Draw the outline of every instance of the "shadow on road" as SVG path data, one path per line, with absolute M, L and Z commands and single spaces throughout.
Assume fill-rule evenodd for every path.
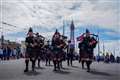
M 74 68 L 79 68 L 81 67 L 75 66 L 71 66 Z
M 41 67 L 35 67 L 35 69 L 45 69 L 47 68 Z
M 114 76 L 112 75 L 111 74 L 106 72 L 102 72 L 94 70 L 95 71 L 90 71 L 91 74 L 104 76 Z
M 71 70 L 68 68 L 62 67 L 63 70 Z
M 55 65 L 47 65 L 47 67 L 53 67 Z
M 36 76 L 40 74 L 40 72 L 35 72 L 37 71 L 32 72 L 34 71 L 31 71 L 23 73 L 28 76 Z
M 57 71 L 53 71 L 56 73 L 65 75 L 63 74 L 70 74 L 72 72 L 61 70 Z

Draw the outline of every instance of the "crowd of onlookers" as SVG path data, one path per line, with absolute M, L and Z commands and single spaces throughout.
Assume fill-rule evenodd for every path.
M 23 58 L 25 53 L 25 49 L 19 48 L 21 47 L 12 48 L 8 46 L 3 48 L 0 47 L 0 60 L 7 60 L 16 59 Z M 99 55 L 95 56 L 94 60 L 95 58 L 95 61 L 99 62 L 112 63 L 120 63 L 120 56 L 116 56 L 116 57 L 111 53 L 112 54 L 106 53 L 106 55 Z M 78 57 L 79 59 L 79 55 L 75 56 L 74 55 L 75 60 L 79 60 Z
M 111 53 L 112 54 L 106 53 L 106 55 L 100 55 L 102 56 L 98 55 L 96 56 L 95 59 L 98 63 L 99 62 L 101 61 L 107 63 L 120 63 L 120 56 L 116 56 L 116 57 Z
M 8 46 L 3 48 L 0 47 L 0 60 L 4 60 L 17 59 L 21 58 L 22 56 L 20 47 L 12 48 Z

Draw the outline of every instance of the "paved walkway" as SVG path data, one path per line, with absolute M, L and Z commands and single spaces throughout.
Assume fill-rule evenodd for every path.
M 24 61 L 24 59 L 20 59 L 18 60 L 4 61 L 0 61 L 0 80 L 120 80 L 120 64 L 115 63 L 111 64 L 99 63 L 94 62 L 91 67 L 92 68 L 92 72 L 89 73 L 82 69 L 80 64 L 76 61 L 74 61 L 74 66 L 72 67 L 68 67 L 66 64 L 66 62 L 64 62 L 64 69 L 61 70 L 63 71 L 54 72 L 53 70 L 53 66 L 45 66 L 45 64 L 46 63 L 42 62 L 41 68 L 36 68 L 36 72 L 29 71 L 28 73 L 24 73 L 23 71 L 25 66 Z

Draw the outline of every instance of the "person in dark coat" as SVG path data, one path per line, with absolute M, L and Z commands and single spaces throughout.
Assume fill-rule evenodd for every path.
M 7 46 L 3 47 L 3 60 L 7 60 L 7 47 L 5 47 Z
M 60 33 L 56 30 L 55 34 L 53 36 L 52 40 L 52 44 L 53 50 L 52 48 L 53 56 L 53 61 L 54 67 L 54 71 L 58 70 L 56 69 L 60 70 L 60 67 L 62 58 L 62 54 L 64 46 L 64 42 L 61 38 L 61 37 Z
M 61 40 L 61 46 L 62 44 L 61 48 L 60 59 L 60 68 L 61 68 L 65 67 L 63 65 L 63 61 L 65 61 L 66 57 L 67 44 L 66 41 L 67 43 L 67 36 L 61 35 L 60 42 Z
M 36 46 L 35 42 L 34 44 L 34 39 L 33 32 L 32 28 L 30 28 L 27 35 L 25 42 L 26 46 L 25 60 L 26 67 L 24 71 L 24 72 L 28 72 L 29 68 L 28 70 L 29 64 L 29 59 L 32 63 L 32 71 L 36 70 L 35 69 L 35 61 L 36 55 L 34 50 L 34 46 Z
M 7 60 L 11 59 L 10 58 L 11 50 L 9 46 L 7 48 Z
M 111 52 L 110 58 L 110 62 L 113 63 L 115 62 L 115 58 L 113 54 Z
M 40 62 L 43 56 L 42 50 L 44 45 L 44 39 L 46 39 L 42 36 L 38 34 L 40 33 L 36 33 L 35 41 L 36 45 L 35 48 L 35 52 L 37 55 L 36 59 L 38 60 L 38 67 L 40 67 Z
M 72 67 L 73 63 L 72 65 L 74 53 L 74 48 L 73 48 L 70 40 L 68 41 L 67 54 L 67 65 L 70 66 L 71 65 Z
M 3 49 L 4 48 L 0 47 L 0 60 L 3 60 Z
M 92 62 L 94 56 L 93 52 L 95 47 L 96 47 L 97 41 L 93 36 L 90 36 L 90 33 L 88 29 L 86 29 L 86 32 L 83 36 L 82 34 L 82 38 L 79 44 L 79 49 L 80 59 L 82 64 L 82 68 L 84 68 L 84 62 L 86 62 L 87 70 L 88 73 L 90 70 L 90 66 Z
M 46 64 L 44 65 L 48 66 L 49 65 L 50 67 L 51 57 L 51 52 L 52 54 L 51 48 L 50 41 L 48 40 L 46 45 L 44 46 L 45 50 L 45 56 Z

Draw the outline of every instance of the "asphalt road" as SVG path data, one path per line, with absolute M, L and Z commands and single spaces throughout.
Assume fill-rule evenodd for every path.
M 25 67 L 24 59 L 20 59 L 18 60 L 2 61 L 0 61 L 0 80 L 120 80 L 120 64 L 115 63 L 107 64 L 100 62 L 101 63 L 94 62 L 91 66 L 92 71 L 90 73 L 86 72 L 86 70 L 81 68 L 81 64 L 78 63 L 78 61 L 74 61 L 74 63 L 72 67 L 68 67 L 65 61 L 63 64 L 64 68 L 60 71 L 55 72 L 54 73 L 52 64 L 51 66 L 45 66 L 45 64 L 43 61 L 41 64 L 41 68 L 37 68 L 36 66 L 36 72 L 32 72 L 31 70 L 29 72 L 25 73 L 23 72 Z M 29 67 L 31 68 L 31 66 Z

